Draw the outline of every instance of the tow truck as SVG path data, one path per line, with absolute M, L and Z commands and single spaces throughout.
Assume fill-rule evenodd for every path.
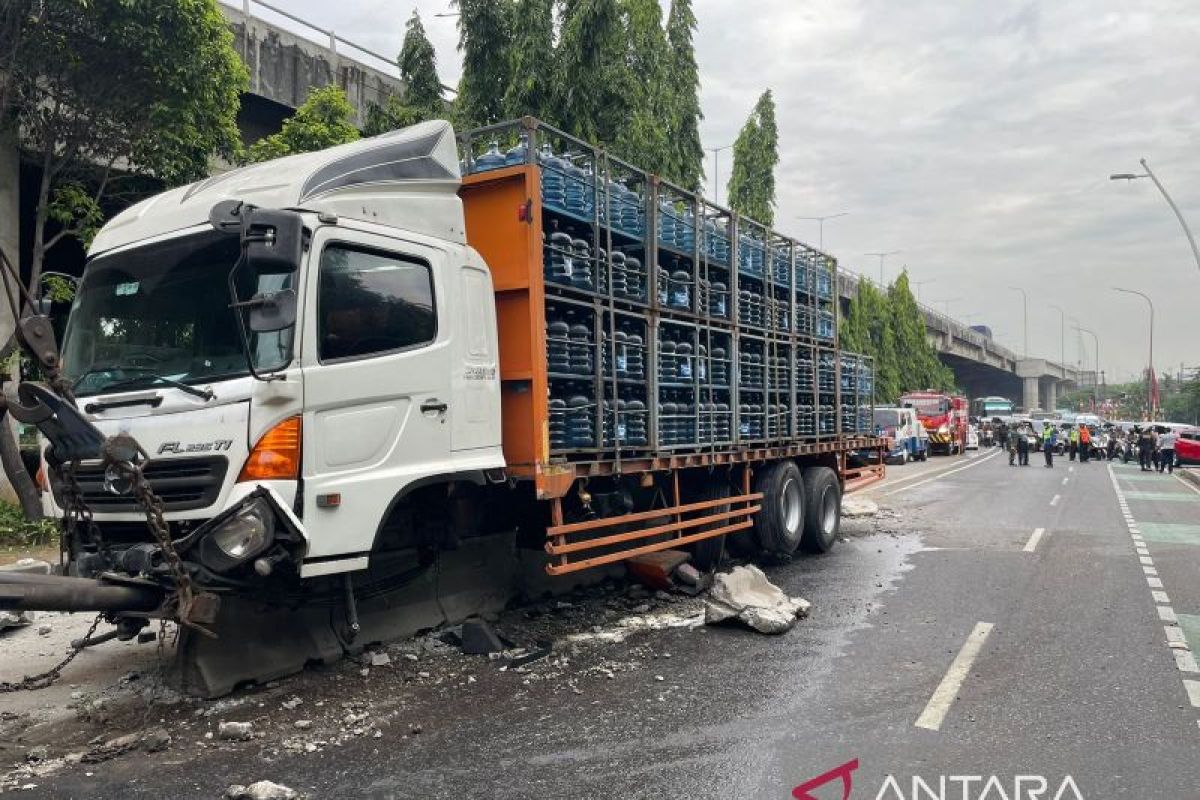
M 955 455 L 963 453 L 966 449 L 969 421 L 967 397 L 932 391 L 906 393 L 899 400 L 901 407 L 913 408 L 929 435 L 931 452 L 944 455 Z

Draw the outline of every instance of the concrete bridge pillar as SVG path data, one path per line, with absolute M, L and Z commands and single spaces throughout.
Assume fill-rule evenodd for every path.
M 1040 405 L 1040 382 L 1037 376 L 1023 377 L 1023 393 L 1022 404 L 1027 411 Z
M 1041 405 L 1042 409 L 1046 411 L 1054 411 L 1057 403 L 1057 380 L 1051 377 L 1045 384 L 1045 391 L 1043 395 L 1043 399 Z

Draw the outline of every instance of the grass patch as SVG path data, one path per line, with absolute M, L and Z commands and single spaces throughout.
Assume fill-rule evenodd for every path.
M 35 521 L 26 519 L 19 506 L 0 499 L 0 546 L 15 548 L 25 547 L 30 548 L 42 548 L 56 545 L 59 539 L 60 528 L 56 519 L 46 519 Z

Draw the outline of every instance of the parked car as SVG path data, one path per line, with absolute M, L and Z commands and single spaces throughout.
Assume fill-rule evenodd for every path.
M 877 407 L 874 411 L 873 423 L 877 434 L 887 438 L 890 444 L 886 458 L 890 462 L 902 464 L 912 460 L 924 461 L 928 459 L 930 444 L 929 435 L 913 408 L 895 407 Z
M 1191 427 L 1179 432 L 1179 438 L 1176 444 L 1176 457 L 1179 464 L 1200 465 L 1200 427 Z

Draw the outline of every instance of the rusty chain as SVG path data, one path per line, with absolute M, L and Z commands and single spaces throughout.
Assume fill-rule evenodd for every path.
M 84 649 L 88 646 L 91 638 L 105 615 L 101 613 L 96 616 L 84 637 L 80 641 L 78 646 L 72 646 L 66 657 L 51 669 L 36 675 L 26 676 L 20 681 L 14 682 L 0 682 L 0 694 L 19 691 L 40 689 L 48 687 L 59 677 L 62 670 Z

